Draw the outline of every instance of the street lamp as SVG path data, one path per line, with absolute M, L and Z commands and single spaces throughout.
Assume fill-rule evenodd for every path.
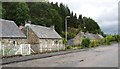
M 67 41 L 67 18 L 70 18 L 70 16 L 66 16 L 65 19 L 65 35 L 66 43 Z M 66 44 L 67 47 L 67 43 Z
M 86 30 L 85 23 L 85 19 L 83 18 L 84 30 L 84 35 L 85 33 L 85 28 Z

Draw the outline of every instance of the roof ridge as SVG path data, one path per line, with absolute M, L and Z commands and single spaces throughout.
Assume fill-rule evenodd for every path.
M 31 25 L 39 27 L 48 28 L 46 29 L 50 29 L 53 30 L 49 27 L 39 25 L 31 24 Z
M 15 21 L 3 19 L 0 19 L 2 21 L 14 22 Z

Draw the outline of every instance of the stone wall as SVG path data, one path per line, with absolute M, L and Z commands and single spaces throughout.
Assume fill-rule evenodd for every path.
M 26 39 L 4 39 L 0 40 L 0 45 L 1 43 L 0 48 L 0 54 L 4 48 L 4 56 L 16 55 L 15 54 L 15 52 L 21 47 L 18 47 L 22 44 L 25 44 L 26 43 Z
M 51 51 L 55 51 L 64 50 L 65 49 L 65 45 L 63 45 L 63 43 L 61 39 L 39 39 L 39 44 L 31 44 L 31 48 L 36 52 L 42 52 Z
M 31 44 L 38 44 L 39 42 L 39 37 L 37 37 L 37 36 L 29 27 L 28 39 L 28 43 Z
M 3 44 L 5 47 L 16 46 L 20 46 L 18 45 L 27 43 L 26 40 L 27 39 L 3 39 L 0 41 L 2 46 Z
M 58 51 L 66 48 L 65 47 L 63 44 L 62 39 L 39 39 L 40 45 L 40 52 L 45 51 Z
M 73 45 L 81 45 L 82 40 L 84 35 L 82 32 L 80 32 L 71 40 L 73 41 Z
M 41 39 L 38 37 L 37 36 L 29 27 L 29 32 L 27 33 L 27 31 L 25 28 L 23 31 L 27 37 L 27 34 L 28 34 L 28 36 L 27 40 L 30 45 L 31 43 L 31 49 L 32 47 L 33 51 L 38 52 L 50 51 L 54 51 L 58 50 L 65 49 L 65 45 L 64 47 L 62 39 L 52 39 L 54 38 L 49 39 L 45 38 L 46 39 Z
M 63 43 L 62 39 L 53 39 L 55 38 L 47 39 L 48 38 L 43 39 L 39 39 L 33 31 L 29 28 L 29 32 L 27 33 L 27 30 L 25 28 L 21 30 L 23 31 L 22 32 L 27 36 L 27 34 L 28 34 L 28 37 L 25 39 L 17 39 L 19 38 L 13 39 L 4 39 L 0 40 L 0 43 L 3 47 L 4 45 L 5 50 L 9 50 L 9 51 L 15 47 L 20 48 L 17 46 L 20 46 L 22 44 L 30 44 L 33 51 L 37 52 L 52 51 L 57 51 L 65 49 L 65 45 L 63 45 Z

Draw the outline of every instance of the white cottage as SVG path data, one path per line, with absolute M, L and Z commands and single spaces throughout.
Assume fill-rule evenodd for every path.
M 54 26 L 49 27 L 45 27 L 43 26 L 30 24 L 30 27 L 27 29 L 22 31 L 24 31 L 24 34 L 25 32 L 28 37 L 28 43 L 31 44 L 32 49 L 35 51 L 41 52 L 48 51 L 55 51 L 63 49 L 65 49 L 65 46 L 63 44 L 62 37 L 55 31 Z
M 0 47 L 3 46 L 4 46 L 5 49 L 10 49 L 14 47 L 15 46 L 19 46 L 21 44 L 25 43 L 26 37 L 23 33 L 18 27 L 15 23 L 16 22 L 8 20 L 0 19 Z

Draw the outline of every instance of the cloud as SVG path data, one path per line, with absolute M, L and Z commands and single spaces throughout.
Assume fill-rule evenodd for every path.
M 115 28 L 118 28 L 118 4 L 119 0 L 50 0 L 50 2 L 54 2 L 54 3 L 56 2 L 61 3 L 61 2 L 66 5 L 68 5 L 69 8 L 75 13 L 77 13 L 77 17 L 80 13 L 81 14 L 84 16 L 90 17 L 94 19 L 99 25 L 104 32 L 109 34 L 110 33 L 117 33 L 118 29 Z
M 116 21 L 112 21 L 110 22 L 102 22 L 104 23 L 102 27 L 102 29 L 105 33 L 110 34 L 114 34 L 118 33 L 118 22 Z

